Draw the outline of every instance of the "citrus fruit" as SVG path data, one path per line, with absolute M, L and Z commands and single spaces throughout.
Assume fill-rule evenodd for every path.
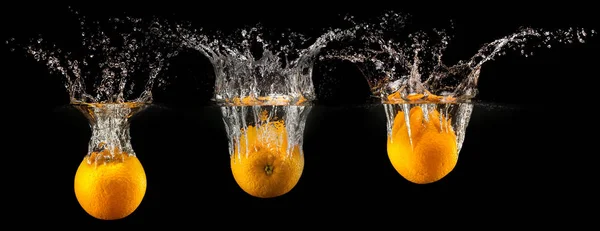
M 410 109 L 409 116 L 409 123 L 407 124 L 405 118 L 405 112 L 399 111 L 394 119 L 391 136 L 388 136 L 387 150 L 389 158 L 393 166 L 399 174 L 409 181 L 419 184 L 425 184 L 435 182 L 441 179 L 451 172 L 457 164 L 458 158 L 458 154 L 456 134 L 452 128 L 450 119 L 442 115 L 436 110 L 429 110 L 426 116 L 422 107 L 415 106 Z
M 248 126 L 248 128 L 242 131 L 239 141 L 239 145 L 236 146 L 230 160 L 231 169 L 235 180 L 242 190 L 253 196 L 261 198 L 270 198 L 280 196 L 289 192 L 297 183 L 301 177 L 304 165 L 304 158 L 298 145 L 291 147 L 290 151 L 287 150 L 288 145 L 287 134 L 283 121 L 273 121 L 263 123 L 257 126 Z
M 83 209 L 90 215 L 98 219 L 107 220 L 114 220 L 123 218 L 129 216 L 140 204 L 145 194 L 147 184 L 145 172 L 140 162 L 137 157 L 122 152 L 112 156 L 107 149 L 99 153 L 92 153 L 88 156 L 86 156 L 79 166 L 75 176 L 74 186 L 76 198 Z M 101 158 L 95 158 L 99 155 L 103 155 Z

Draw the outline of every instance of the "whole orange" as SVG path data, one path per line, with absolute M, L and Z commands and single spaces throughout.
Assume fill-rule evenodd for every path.
M 114 220 L 123 218 L 128 216 L 135 211 L 140 204 L 145 194 L 147 184 L 145 172 L 140 162 L 137 157 L 120 152 L 115 152 L 115 155 L 111 155 L 108 150 L 98 153 L 94 153 L 84 158 L 76 172 L 74 186 L 76 198 L 83 209 L 90 215 L 98 219 L 107 220 Z M 104 157 L 95 158 L 101 155 Z
M 437 110 L 429 110 L 427 115 L 424 114 L 424 109 L 420 106 L 414 106 L 410 109 L 407 123 L 404 111 L 398 112 L 394 119 L 391 135 L 389 135 L 387 144 L 388 156 L 395 170 L 406 179 L 414 183 L 421 184 L 425 184 L 435 182 L 441 179 L 451 172 L 457 164 L 458 158 L 457 139 L 449 118 L 441 115 Z
M 304 164 L 304 158 L 298 145 L 291 147 L 290 151 L 287 150 L 288 145 L 287 134 L 283 121 L 274 121 L 270 122 L 266 122 L 257 126 L 250 126 L 242 132 L 239 143 L 230 159 L 230 163 L 234 179 L 243 190 L 250 195 L 261 198 L 270 198 L 280 196 L 289 192 L 297 183 L 302 175 Z

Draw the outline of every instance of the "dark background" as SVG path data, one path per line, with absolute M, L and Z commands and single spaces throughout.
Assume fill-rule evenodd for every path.
M 380 224 L 393 224 L 416 217 L 434 222 L 439 218 L 452 218 L 458 222 L 485 218 L 511 223 L 516 220 L 558 222 L 575 217 L 584 222 L 594 214 L 583 211 L 597 206 L 597 195 L 593 187 L 596 177 L 594 138 L 597 133 L 595 99 L 599 45 L 596 37 L 585 43 L 536 50 L 534 57 L 525 58 L 514 53 L 485 64 L 479 82 L 479 94 L 456 169 L 441 181 L 427 185 L 417 185 L 404 180 L 391 166 L 386 154 L 385 117 L 382 106 L 365 104 L 369 98 L 367 83 L 352 65 L 342 63 L 336 71 L 314 74 L 319 100 L 309 116 L 306 127 L 304 145 L 306 165 L 301 180 L 290 193 L 274 199 L 258 199 L 245 194 L 237 185 L 230 172 L 226 137 L 219 109 L 208 105 L 212 92 L 211 65 L 199 55 L 189 54 L 177 63 L 177 76 L 168 88 L 155 91 L 155 105 L 132 119 L 131 135 L 134 148 L 146 171 L 148 182 L 146 195 L 140 207 L 130 216 L 118 221 L 99 221 L 86 214 L 77 203 L 73 190 L 73 179 L 77 167 L 86 153 L 90 130 L 84 117 L 68 107 L 68 97 L 59 76 L 49 74 L 46 67 L 21 53 L 12 53 L 4 49 L 2 90 L 8 106 L 3 108 L 4 126 L 3 193 L 10 221 L 26 220 L 48 224 L 88 223 L 93 224 L 223 224 L 227 227 L 239 223 L 245 227 L 275 227 L 275 223 L 287 223 L 286 227 L 317 221 L 331 222 L 368 221 L 379 215 L 391 218 Z M 515 32 L 521 25 L 548 28 L 575 26 L 599 29 L 593 7 L 585 5 L 561 6 L 499 6 L 432 4 L 377 7 L 358 5 L 345 9 L 326 6 L 251 6 L 232 9 L 195 4 L 177 5 L 118 6 L 114 5 L 75 6 L 87 14 L 103 17 L 127 15 L 146 17 L 150 15 L 191 21 L 214 28 L 236 27 L 261 21 L 270 26 L 301 28 L 319 27 L 339 21 L 339 14 L 374 15 L 390 9 L 412 13 L 416 22 L 428 26 L 455 20 L 456 29 L 446 56 L 451 60 L 470 58 L 482 44 Z M 64 5 L 5 6 L 2 21 L 3 35 L 8 37 L 42 33 L 55 38 L 74 39 L 77 23 Z

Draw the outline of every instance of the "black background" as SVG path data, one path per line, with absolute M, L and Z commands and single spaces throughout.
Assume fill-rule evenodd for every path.
M 594 138 L 597 131 L 594 94 L 597 90 L 598 37 L 585 44 L 574 44 L 538 50 L 533 57 L 525 58 L 514 53 L 484 65 L 479 83 L 479 101 L 473 113 L 458 164 L 452 173 L 439 182 L 427 185 L 416 185 L 404 180 L 393 168 L 386 156 L 385 117 L 382 106 L 361 104 L 369 99 L 368 84 L 352 65 L 342 64 L 327 80 L 319 79 L 324 73 L 313 73 L 320 99 L 309 116 L 306 126 L 304 148 L 306 164 L 301 180 L 290 193 L 275 199 L 258 199 L 245 194 L 237 185 L 230 172 L 226 137 L 219 109 L 207 105 L 212 93 L 211 65 L 198 54 L 177 61 L 177 76 L 168 88 L 154 92 L 156 105 L 133 118 L 131 132 L 133 146 L 146 171 L 148 182 L 146 195 L 140 207 L 129 217 L 116 221 L 99 221 L 86 214 L 77 203 L 73 190 L 73 180 L 76 169 L 87 150 L 90 130 L 84 117 L 68 107 L 68 97 L 59 76 L 49 74 L 46 67 L 21 53 L 12 53 L 4 49 L 2 89 L 7 106 L 2 109 L 4 120 L 3 192 L 11 221 L 28 220 L 33 223 L 56 224 L 86 223 L 95 224 L 141 224 L 202 225 L 215 223 L 225 227 L 239 223 L 244 227 L 271 228 L 294 228 L 297 224 L 338 221 L 343 225 L 358 221 L 369 221 L 380 215 L 390 218 L 379 224 L 402 228 L 399 223 L 416 217 L 434 222 L 439 218 L 452 218 L 457 222 L 478 220 L 484 218 L 505 222 L 534 219 L 541 222 L 560 221 L 574 216 L 583 221 L 591 218 L 598 199 L 593 186 L 596 179 Z M 235 4 L 235 9 L 198 3 L 133 6 L 111 5 L 75 5 L 84 13 L 100 17 L 119 16 L 124 12 L 133 16 L 156 16 L 187 20 L 214 28 L 236 27 L 261 21 L 270 26 L 307 28 L 329 25 L 339 19 L 338 14 L 375 15 L 389 9 L 413 13 L 416 22 L 428 26 L 455 20 L 456 29 L 446 56 L 455 60 L 469 58 L 483 44 L 514 32 L 522 25 L 548 28 L 574 26 L 599 29 L 593 7 L 585 5 L 561 6 L 502 6 L 431 4 L 382 7 L 357 5 L 346 9 L 315 5 L 293 6 L 258 5 L 243 7 Z M 2 34 L 8 37 L 42 33 L 55 38 L 74 39 L 78 24 L 64 5 L 45 5 L 4 7 Z

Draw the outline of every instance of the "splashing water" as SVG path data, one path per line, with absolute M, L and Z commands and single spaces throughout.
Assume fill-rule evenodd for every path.
M 316 39 L 311 39 L 302 34 L 289 31 L 281 33 L 268 33 L 260 25 L 250 28 L 237 30 L 230 34 L 218 34 L 219 37 L 203 35 L 201 30 L 195 30 L 188 26 L 177 26 L 175 33 L 184 47 L 195 49 L 207 57 L 213 65 L 216 78 L 214 98 L 215 102 L 222 107 L 222 112 L 230 143 L 230 155 L 243 141 L 239 140 L 243 132 L 250 126 L 257 128 L 259 124 L 280 121 L 284 124 L 288 140 L 273 145 L 287 144 L 286 150 L 290 153 L 294 147 L 301 146 L 305 119 L 310 109 L 309 103 L 315 99 L 315 92 L 312 79 L 313 65 L 322 48 L 326 47 L 329 42 L 349 38 L 354 34 L 349 30 L 329 30 Z M 265 139 L 270 135 L 264 134 Z
M 584 43 L 587 38 L 597 33 L 593 30 L 574 28 L 548 30 L 529 28 L 523 28 L 512 34 L 483 45 L 470 59 L 460 61 L 456 64 L 451 66 L 444 64 L 442 57 L 452 37 L 444 30 L 440 29 L 422 30 L 411 33 L 405 33 L 397 29 L 406 27 L 406 16 L 391 12 L 384 15 L 379 24 L 355 23 L 350 16 L 347 20 L 356 24 L 355 28 L 361 36 L 356 35 L 361 42 L 359 46 L 346 48 L 324 54 L 322 59 L 341 59 L 355 63 L 366 77 L 374 95 L 380 98 L 384 103 L 425 102 L 431 101 L 438 102 L 454 102 L 468 100 L 474 98 L 477 92 L 477 82 L 483 64 L 511 51 L 518 51 L 523 55 L 527 57 L 533 54 L 528 48 L 551 47 L 557 44 Z M 398 35 L 407 35 L 402 38 Z
M 156 80 L 159 74 L 167 65 L 166 59 L 177 54 L 177 49 L 173 49 L 170 43 L 159 36 L 162 31 L 157 20 L 147 21 L 140 19 L 128 17 L 124 18 L 112 18 L 104 22 L 96 21 L 90 22 L 78 12 L 71 10 L 79 19 L 81 34 L 81 49 L 69 50 L 61 48 L 55 44 L 51 44 L 41 37 L 32 39 L 29 44 L 23 46 L 24 51 L 38 61 L 45 62 L 51 72 L 62 75 L 72 105 L 84 114 L 88 120 L 92 133 L 86 158 L 89 163 L 107 163 L 114 160 L 123 160 L 123 155 L 136 156 L 131 146 L 129 134 L 129 118 L 134 114 L 147 107 L 152 101 L 152 88 L 156 85 L 160 86 L 165 83 L 162 79 Z M 16 39 L 11 39 L 10 42 L 20 45 Z
M 88 153 L 86 157 L 88 164 L 106 164 L 112 161 L 124 161 L 125 155 L 130 156 L 136 156 L 131 144 L 130 129 L 130 118 L 134 115 L 149 106 L 144 103 L 95 103 L 93 104 L 74 104 L 74 107 L 81 111 L 88 120 L 92 131 L 92 135 L 88 145 Z
M 552 31 L 543 29 L 523 28 L 512 34 L 483 45 L 471 58 L 450 66 L 445 64 L 442 58 L 451 38 L 444 30 L 436 29 L 408 32 L 397 28 L 405 28 L 407 17 L 394 13 L 386 13 L 379 24 L 357 23 L 355 27 L 357 31 L 356 38 L 361 42 L 354 46 L 348 46 L 340 50 L 333 50 L 320 57 L 324 59 L 340 59 L 355 63 L 366 78 L 374 96 L 379 98 L 384 105 L 387 121 L 388 155 L 395 169 L 409 181 L 422 184 L 434 182 L 444 177 L 454 168 L 465 137 L 466 130 L 474 105 L 469 101 L 477 95 L 477 84 L 483 64 L 511 51 L 518 51 L 525 56 L 533 55 L 529 48 L 545 47 L 550 48 L 555 44 L 584 43 L 586 38 L 595 34 L 593 30 L 570 28 Z M 354 22 L 351 16 L 348 21 Z
M 408 16 L 392 12 L 388 12 L 381 17 L 379 23 L 356 23 L 353 17 L 345 18 L 355 25 L 357 40 L 361 41 L 358 46 L 349 46 L 339 50 L 330 50 L 320 58 L 324 59 L 340 59 L 355 63 L 367 79 L 375 97 L 379 97 L 384 104 L 388 118 L 388 134 L 392 130 L 394 118 L 398 111 L 403 111 L 406 116 L 413 105 L 400 106 L 387 104 L 432 104 L 467 103 L 476 96 L 478 79 L 483 64 L 510 51 L 519 51 L 523 55 L 528 56 L 533 53 L 528 51 L 529 47 L 544 47 L 551 48 L 554 44 L 584 43 L 585 39 L 595 34 L 594 30 L 570 28 L 551 31 L 541 29 L 523 28 L 512 34 L 483 45 L 474 56 L 467 60 L 463 60 L 452 66 L 444 64 L 442 58 L 451 38 L 444 30 L 434 28 L 429 31 L 422 30 L 411 33 L 403 32 Z M 461 121 L 468 122 L 471 110 L 461 109 L 453 116 L 464 117 L 455 120 L 454 129 L 466 129 L 466 124 L 457 123 Z M 407 117 L 406 124 L 410 127 Z M 406 35 L 403 39 L 400 35 Z
M 445 132 L 449 132 L 454 134 L 456 138 L 457 154 L 460 150 L 464 141 L 466 133 L 466 129 L 471 116 L 474 105 L 472 103 L 464 102 L 458 103 L 419 103 L 383 104 L 387 121 L 387 133 L 390 138 L 390 142 L 394 142 L 396 138 L 392 134 L 394 123 L 399 115 L 403 116 L 408 134 L 412 134 L 410 112 L 415 108 L 420 108 L 423 112 L 423 119 L 426 123 L 430 120 L 439 120 L 439 130 Z M 414 148 L 415 144 L 412 135 L 408 135 L 409 144 Z M 440 113 L 437 118 L 431 116 L 435 110 Z M 448 126 L 443 126 L 445 121 L 449 121 Z
M 128 17 L 122 18 L 112 18 L 105 22 L 96 21 L 90 22 L 76 11 L 71 11 L 79 18 L 81 33 L 81 49 L 69 50 L 60 47 L 45 40 L 41 35 L 37 38 L 31 39 L 29 44 L 22 47 L 26 53 L 32 56 L 35 60 L 46 63 L 51 72 L 61 74 L 64 78 L 65 87 L 69 94 L 71 103 L 95 103 L 152 102 L 151 91 L 155 84 L 162 85 L 165 81 L 156 79 L 162 69 L 167 66 L 165 59 L 177 54 L 176 50 L 170 48 L 160 36 L 153 36 L 161 31 L 160 24 L 155 21 L 145 21 L 141 19 Z M 13 37 L 8 43 L 19 43 Z
M 254 106 L 222 106 L 221 110 L 225 124 L 226 131 L 229 138 L 229 151 L 231 158 L 236 153 L 240 153 L 236 158 L 248 157 L 248 154 L 253 152 L 252 148 L 256 148 L 248 144 L 248 130 L 253 128 L 256 135 L 257 143 L 261 144 L 275 152 L 283 149 L 286 155 L 292 155 L 296 150 L 298 154 L 303 155 L 303 137 L 306 120 L 311 108 L 310 104 L 301 106 L 293 105 L 256 105 Z M 273 132 L 278 130 L 269 128 L 273 126 L 283 126 L 282 132 Z
M 213 65 L 216 77 L 215 90 L 215 99 L 217 103 L 222 104 L 246 105 L 262 102 L 268 104 L 295 104 L 313 100 L 315 96 L 312 80 L 312 71 L 315 59 L 321 50 L 331 41 L 351 37 L 352 31 L 331 30 L 313 40 L 302 34 L 287 31 L 280 34 L 266 33 L 264 29 L 259 25 L 251 28 L 238 30 L 229 36 L 221 34 L 220 38 L 202 35 L 200 34 L 201 30 L 195 30 L 183 27 L 177 28 L 184 46 L 198 50 L 208 58 Z M 253 102 L 241 102 L 242 99 L 247 99 Z

